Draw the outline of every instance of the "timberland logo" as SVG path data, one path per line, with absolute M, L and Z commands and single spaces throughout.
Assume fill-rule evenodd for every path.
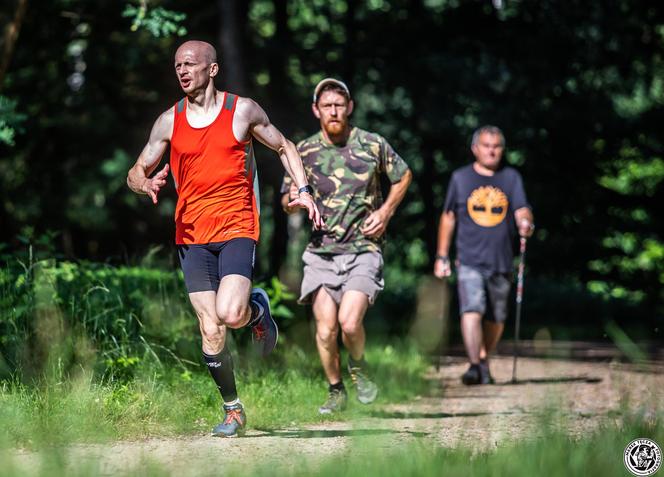
M 639 438 L 630 442 L 625 449 L 624 454 L 624 463 L 627 470 L 636 476 L 648 476 L 652 475 L 658 471 L 662 463 L 662 453 L 660 448 L 657 443 L 652 440 L 645 438 Z
M 474 190 L 469 197 L 467 201 L 467 210 L 472 220 L 477 224 L 483 227 L 493 227 L 502 223 L 507 213 L 509 202 L 504 192 L 497 187 L 489 186 L 483 186 Z

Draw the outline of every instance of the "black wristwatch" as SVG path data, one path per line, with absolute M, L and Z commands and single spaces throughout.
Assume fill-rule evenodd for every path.
M 298 195 L 299 195 L 306 192 L 307 193 L 313 196 L 313 192 L 314 192 L 313 188 L 309 185 L 308 184 L 304 186 L 303 186 L 298 189 Z
M 445 263 L 449 263 L 450 261 L 448 256 L 440 255 L 436 255 L 436 260 L 440 260 L 444 262 Z

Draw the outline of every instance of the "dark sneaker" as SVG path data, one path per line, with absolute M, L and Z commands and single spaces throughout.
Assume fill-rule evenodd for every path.
M 223 408 L 225 415 L 223 422 L 217 425 L 212 431 L 212 436 L 221 437 L 236 437 L 245 433 L 246 421 L 246 416 L 241 402 L 230 406 L 223 404 Z
M 481 375 L 480 366 L 477 364 L 471 364 L 467 371 L 462 375 L 461 379 L 463 384 L 468 385 L 476 385 L 481 384 Z
M 346 408 L 347 402 L 347 392 L 343 389 L 340 390 L 334 389 L 329 391 L 328 397 L 326 401 L 319 409 L 319 414 L 331 414 L 337 412 L 342 411 Z
M 266 292 L 260 288 L 253 288 L 251 295 L 251 301 L 257 305 L 259 310 L 259 320 L 257 324 L 252 327 L 252 340 L 258 352 L 262 357 L 266 357 L 272 352 L 276 345 L 278 338 L 278 327 L 271 315 L 269 298 Z
M 349 362 L 348 368 L 352 381 L 355 386 L 358 400 L 363 404 L 370 404 L 376 399 L 378 391 L 377 385 L 369 379 L 366 373 L 362 368 L 351 366 Z
M 494 384 L 495 382 L 490 372 L 489 364 L 487 360 L 480 360 L 479 366 L 480 370 L 480 384 Z

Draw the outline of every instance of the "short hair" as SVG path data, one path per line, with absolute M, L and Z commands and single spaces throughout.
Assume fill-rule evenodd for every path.
M 330 82 L 321 87 L 317 94 L 315 103 L 317 104 L 324 92 L 333 91 L 345 97 L 348 103 L 351 99 L 348 91 L 341 86 L 337 84 Z
M 506 143 L 504 135 L 501 129 L 495 126 L 491 125 L 484 125 L 474 131 L 471 142 L 471 147 L 475 146 L 479 141 L 481 134 L 486 133 L 493 135 L 497 135 L 500 137 L 501 145 L 504 148 Z

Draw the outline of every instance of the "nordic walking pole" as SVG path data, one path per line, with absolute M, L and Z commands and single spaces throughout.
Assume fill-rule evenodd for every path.
M 523 287 L 525 263 L 526 243 L 527 239 L 524 237 L 520 237 L 520 252 L 518 268 L 516 298 L 516 314 L 515 327 L 514 350 L 513 362 L 512 383 L 516 383 L 516 376 L 517 360 L 519 344 L 520 323 L 521 317 L 521 311 L 523 295 Z

